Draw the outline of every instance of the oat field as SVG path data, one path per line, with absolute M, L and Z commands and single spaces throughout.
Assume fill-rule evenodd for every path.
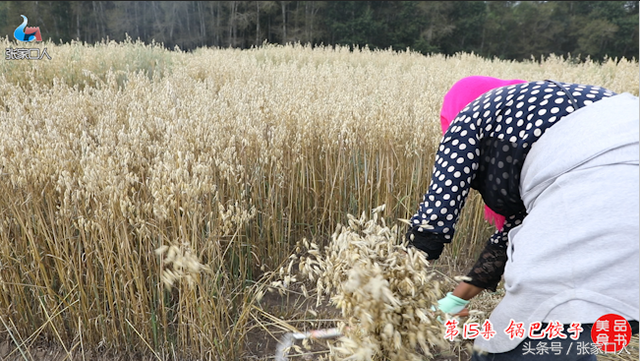
M 261 354 L 249 346 L 257 335 L 272 336 L 266 316 L 285 322 L 287 318 L 309 317 L 302 303 L 281 301 L 280 310 L 265 311 L 263 296 L 302 238 L 326 245 L 339 224 L 347 223 L 347 214 L 359 215 L 385 204 L 381 217 L 402 234 L 400 219 L 411 217 L 428 185 L 435 150 L 440 138 L 439 114 L 441 99 L 452 83 L 465 76 L 480 75 L 531 80 L 549 79 L 599 85 L 638 96 L 638 61 L 627 59 L 580 63 L 556 57 L 522 63 L 483 59 L 471 54 L 425 56 L 415 53 L 293 45 L 279 46 L 266 45 L 251 50 L 199 49 L 191 53 L 128 41 L 93 45 L 40 43 L 37 47 L 46 47 L 51 60 L 2 60 L 0 72 L 0 341 L 11 345 L 2 357 L 19 360 L 39 360 L 33 347 L 52 344 L 67 359 L 82 360 L 92 354 L 134 355 L 148 360 L 228 360 L 268 358 L 269 349 Z M 482 217 L 482 200 L 473 192 L 461 218 L 456 237 L 438 262 L 445 275 L 463 274 L 493 229 Z M 5 39 L 0 42 L 4 48 L 20 46 Z

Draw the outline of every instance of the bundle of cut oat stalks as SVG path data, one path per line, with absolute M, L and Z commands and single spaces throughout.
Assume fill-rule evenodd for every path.
M 442 296 L 436 276 L 422 252 L 411 247 L 407 248 L 403 237 L 398 237 L 397 226 L 389 228 L 378 214 L 384 210 L 382 206 L 373 210 L 372 219 L 367 220 L 364 214 L 358 219 L 349 214 L 347 226 L 338 226 L 328 246 L 321 250 L 317 244 L 303 240 L 292 257 L 287 271 L 282 272 L 285 279 L 272 285 L 282 287 L 296 281 L 296 276 L 292 272 L 294 263 L 298 262 L 299 275 L 307 281 L 315 282 L 318 304 L 324 296 L 329 296 L 332 304 L 342 311 L 342 323 L 338 325 L 343 336 L 330 346 L 330 360 L 420 360 L 431 358 L 434 347 L 447 347 L 443 334 L 443 325 L 437 320 L 438 316 L 446 318 L 440 311 L 434 312 L 432 308 Z

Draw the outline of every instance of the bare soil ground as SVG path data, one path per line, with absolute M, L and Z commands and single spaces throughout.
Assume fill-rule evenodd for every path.
M 58 344 L 42 341 L 38 342 L 30 348 L 21 350 L 16 349 L 13 342 L 5 340 L 0 343 L 0 361 L 23 361 L 27 360 L 42 361 L 101 361 L 126 361 L 133 360 L 148 361 L 157 360 L 154 356 L 138 354 L 111 352 L 107 352 L 99 350 L 87 350 L 83 351 L 75 350 L 68 353 Z

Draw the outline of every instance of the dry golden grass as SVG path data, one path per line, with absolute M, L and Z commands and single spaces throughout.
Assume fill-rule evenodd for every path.
M 328 246 L 323 248 L 305 239 L 299 243 L 288 264 L 279 269 L 277 280 L 271 283 L 270 292 L 284 294 L 301 292 L 306 300 L 317 300 L 315 306 L 294 303 L 300 311 L 292 321 L 277 320 L 271 324 L 258 323 L 264 333 L 272 331 L 275 325 L 289 333 L 279 333 L 279 347 L 275 348 L 276 361 L 314 359 L 318 360 L 349 361 L 381 360 L 388 361 L 415 360 L 469 360 L 474 342 L 458 336 L 450 342 L 445 340 L 443 323 L 452 318 L 432 307 L 464 277 L 450 277 L 452 267 L 436 267 L 425 260 L 423 253 L 406 247 L 406 242 L 394 226 L 391 230 L 379 216 L 384 206 L 373 210 L 373 219 L 368 219 L 365 213 L 359 218 L 348 215 L 348 225 L 338 225 Z M 483 292 L 469 303 L 469 315 L 455 317 L 460 325 L 474 323 L 482 326 L 504 295 L 504 289 L 500 286 L 496 292 Z M 618 353 L 599 353 L 598 360 L 634 360 L 638 358 L 638 336 L 634 335 L 627 347 Z M 293 334 L 301 335 L 307 331 L 307 337 L 301 341 L 292 338 Z M 317 330 L 318 319 L 324 319 L 324 329 Z M 330 337 L 323 337 L 323 332 L 330 332 Z M 323 311 L 320 315 L 317 311 L 318 305 Z M 333 322 L 325 322 L 333 316 Z
M 318 306 L 322 304 L 322 296 L 330 297 L 331 304 L 342 311 L 338 329 L 344 336 L 331 346 L 331 354 L 347 360 L 419 360 L 423 357 L 433 358 L 432 347 L 437 346 L 443 347 L 447 344 L 440 334 L 442 329 L 435 317 L 444 315 L 440 312 L 430 310 L 441 296 L 440 284 L 425 257 L 424 253 L 412 248 L 407 248 L 404 239 L 398 236 L 397 225 L 389 229 L 379 217 L 383 206 L 373 210 L 373 218 L 369 220 L 364 212 L 360 218 L 349 215 L 347 225 L 338 227 L 328 246 L 322 249 L 316 244 L 305 239 L 299 245 L 302 256 L 292 255 L 283 280 L 273 284 L 279 289 L 286 289 L 291 282 L 295 281 L 294 263 L 299 261 L 298 268 L 301 274 L 313 284 Z M 309 293 L 302 283 L 303 294 Z
M 116 350 L 141 353 L 156 359 L 197 358 L 207 360 L 235 360 L 246 356 L 245 341 L 263 315 L 257 309 L 257 296 L 272 280 L 261 278 L 263 272 L 278 269 L 301 238 L 308 237 L 323 242 L 346 217 L 385 204 L 387 225 L 411 216 L 428 184 L 435 149 L 441 135 L 438 117 L 442 96 L 457 79 L 474 74 L 535 80 L 546 78 L 596 84 L 638 95 L 637 61 L 577 64 L 555 57 L 539 62 L 521 63 L 485 60 L 468 53 L 449 58 L 408 53 L 287 46 L 266 46 L 250 50 L 200 49 L 192 53 L 170 52 L 159 47 L 129 42 L 94 45 L 41 43 L 53 60 L 1 62 L 0 71 L 0 337 L 14 343 L 13 355 L 31 361 L 30 348 L 42 339 L 59 344 L 68 358 L 81 359 L 85 350 Z M 441 265 L 458 274 L 492 230 L 482 219 L 482 201 L 473 193 L 461 220 L 455 241 L 443 254 Z M 154 251 L 175 248 L 185 263 L 166 262 L 166 255 Z M 287 305 L 291 317 L 303 311 Z M 5 39 L 3 47 L 19 47 Z

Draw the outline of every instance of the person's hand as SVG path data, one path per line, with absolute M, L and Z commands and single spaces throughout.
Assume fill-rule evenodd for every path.
M 465 317 L 469 315 L 469 312 L 466 306 L 470 301 L 465 300 L 453 295 L 450 291 L 446 296 L 438 301 L 438 309 L 445 313 L 449 314 L 450 316 L 454 316 Z M 444 324 L 444 322 L 439 315 L 437 318 L 437 321 Z M 435 305 L 431 307 L 432 311 L 436 311 Z
M 468 311 L 466 308 L 470 301 L 454 296 L 452 292 L 448 292 L 446 296 L 438 301 L 438 308 L 445 313 L 452 315 L 457 315 L 464 316 L 463 313 L 468 315 Z
M 416 231 L 411 228 L 410 227 L 406 234 L 406 238 L 410 246 L 412 246 L 426 253 L 426 259 L 430 261 L 437 260 L 440 256 L 442 252 L 445 244 L 438 240 L 436 235 L 428 233 L 424 233 Z

